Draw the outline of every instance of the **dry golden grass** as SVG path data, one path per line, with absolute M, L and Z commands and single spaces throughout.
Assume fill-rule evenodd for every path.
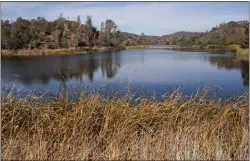
M 75 53 L 76 54 L 81 54 L 86 53 L 86 51 L 82 49 L 69 48 L 67 49 L 30 49 L 14 50 L 2 50 L 1 52 L 2 56 L 26 56 L 43 55 L 63 55 Z
M 229 48 L 233 54 L 239 55 L 240 56 L 244 56 L 248 58 L 249 56 L 249 49 L 244 49 L 239 46 L 241 45 L 230 45 Z
M 1 53 L 2 56 L 24 56 L 49 55 L 62 55 L 79 54 L 83 54 L 95 52 L 101 52 L 118 50 L 129 49 L 142 49 L 147 47 L 148 46 L 141 45 L 139 46 L 135 46 L 119 47 L 115 48 L 111 47 L 97 47 L 95 46 L 91 48 L 87 47 L 81 48 L 72 48 L 54 49 L 29 49 L 11 50 L 2 50 Z
M 233 159 L 242 160 L 249 160 L 248 127 L 248 118 L 249 114 L 248 105 L 249 100 L 248 95 L 238 97 L 233 100 L 224 100 L 207 98 L 205 91 L 203 94 L 186 99 L 182 96 L 178 94 L 173 94 L 167 97 L 161 102 L 142 98 L 135 100 L 137 103 L 132 105 L 129 96 L 120 97 L 116 96 L 106 99 L 98 95 L 88 96 L 83 93 L 79 100 L 74 102 L 67 99 L 59 99 L 41 103 L 40 98 L 34 98 L 32 103 L 29 98 L 22 99 L 18 99 L 9 94 L 7 98 L 2 98 L 2 159 L 25 159 L 30 160 L 34 159 L 38 160 L 53 159 L 59 160 L 64 159 L 70 160 L 82 159 L 131 159 L 135 160 L 150 159 L 207 160 L 229 160 Z
M 124 48 L 129 49 L 144 49 L 149 47 L 149 45 L 137 45 L 135 46 L 127 46 Z

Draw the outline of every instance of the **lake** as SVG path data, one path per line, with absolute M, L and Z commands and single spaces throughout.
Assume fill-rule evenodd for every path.
M 39 56 L 17 57 L 2 57 L 2 82 L 1 84 L 3 93 L 13 87 L 23 95 L 27 94 L 31 91 L 41 93 L 47 92 L 52 94 L 56 94 L 61 91 L 79 91 L 86 87 L 90 90 L 98 90 L 103 93 L 113 90 L 122 93 L 129 91 L 138 95 L 147 91 L 149 95 L 158 94 L 169 93 L 177 88 L 186 95 L 190 95 L 197 92 L 198 89 L 204 86 L 208 88 L 211 94 L 215 94 L 219 97 L 229 97 L 244 93 L 249 91 L 249 63 L 246 61 L 239 61 L 235 56 L 227 54 L 220 54 L 205 52 L 198 52 L 151 46 L 153 47 L 146 49 L 138 49 L 107 52 L 90 54 L 58 56 Z

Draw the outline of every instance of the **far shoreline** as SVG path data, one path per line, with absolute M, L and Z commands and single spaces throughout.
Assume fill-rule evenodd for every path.
M 51 49 L 28 49 L 8 50 L 2 50 L 1 52 L 1 56 L 4 57 L 10 57 L 14 56 L 14 57 L 35 56 L 48 56 L 69 55 L 76 55 L 89 54 L 97 52 L 101 52 L 116 51 L 122 50 L 141 49 L 145 49 L 150 47 L 151 46 L 158 46 L 156 45 L 133 45 L 135 46 L 131 46 L 115 47 L 117 48 L 111 47 L 96 47 L 96 46 L 91 48 L 87 47 L 79 48 L 71 48 Z M 211 45 L 206 45 L 208 46 L 202 48 L 199 46 L 194 46 L 196 45 L 190 46 L 170 45 L 158 45 L 161 46 L 165 46 L 177 48 L 185 48 L 192 49 L 198 52 L 201 51 L 217 51 L 221 49 L 225 49 L 229 52 L 226 54 L 234 55 L 243 60 L 249 61 L 249 49 L 244 49 L 239 46 L 240 45 L 232 45 L 227 46 Z
M 1 56 L 5 57 L 20 56 L 47 56 L 66 55 L 73 55 L 90 54 L 95 52 L 99 52 L 116 51 L 120 50 L 139 49 L 144 49 L 149 47 L 151 45 L 134 45 L 136 46 L 132 46 L 118 47 L 117 48 L 111 47 L 102 47 L 84 48 L 70 48 L 52 49 L 28 49 L 10 50 L 2 50 L 1 52 Z

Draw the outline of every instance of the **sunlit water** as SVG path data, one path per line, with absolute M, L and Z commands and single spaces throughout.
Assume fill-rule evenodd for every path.
M 103 93 L 112 90 L 122 93 L 129 91 L 136 94 L 147 91 L 149 95 L 158 94 L 169 93 L 177 88 L 186 95 L 190 95 L 195 92 L 200 88 L 206 86 L 210 90 L 210 94 L 216 93 L 217 96 L 229 97 L 249 91 L 248 83 L 249 73 L 249 63 L 245 61 L 238 61 L 235 56 L 224 54 L 217 54 L 205 52 L 177 51 L 165 48 L 154 47 L 149 49 L 129 50 L 107 52 L 91 54 L 60 56 L 40 56 L 18 57 L 2 57 L 2 91 L 8 91 L 10 86 L 16 89 L 20 89 L 20 93 L 26 94 L 35 89 L 38 92 L 46 92 L 56 94 L 61 91 L 79 91 L 88 86 L 94 89 L 99 90 Z

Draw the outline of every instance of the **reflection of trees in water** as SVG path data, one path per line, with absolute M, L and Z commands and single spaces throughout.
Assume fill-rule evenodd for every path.
M 170 50 L 182 52 L 208 52 L 216 54 L 225 54 L 229 52 L 229 49 L 225 48 L 221 48 L 207 49 L 196 49 L 188 47 L 177 47 L 171 46 L 167 46 L 163 48 L 152 48 L 150 49 L 157 50 Z
M 89 81 L 94 81 L 94 73 L 100 68 L 104 77 L 111 78 L 115 76 L 117 72 L 120 67 L 120 63 L 121 59 L 119 54 L 114 54 L 108 55 L 104 54 L 104 55 L 97 59 L 94 55 L 78 56 L 58 56 L 54 57 L 54 56 L 43 57 L 23 58 L 24 59 L 16 58 L 7 58 L 9 59 L 2 62 L 4 62 L 3 66 L 2 71 L 4 71 L 4 77 L 5 81 L 9 81 L 8 79 L 14 75 L 18 75 L 14 80 L 21 81 L 24 85 L 29 85 L 35 82 L 34 81 L 38 82 L 42 84 L 48 84 L 50 80 L 54 79 L 62 82 L 66 82 L 68 80 L 73 78 L 82 81 L 83 75 L 87 76 Z
M 117 73 L 122 63 L 121 55 L 117 52 L 118 53 L 111 53 L 107 54 L 72 56 L 55 56 L 20 58 L 19 57 L 15 58 L 3 58 L 5 59 L 2 63 L 2 80 L 8 82 L 15 75 L 19 75 L 14 79 L 21 82 L 26 85 L 29 85 L 37 81 L 42 84 L 47 84 L 53 79 L 60 81 L 65 83 L 67 80 L 74 79 L 80 80 L 82 82 L 83 77 L 86 76 L 89 81 L 93 81 L 95 72 L 100 69 L 103 77 L 110 78 L 114 77 Z M 200 58 L 206 61 L 208 61 L 219 69 L 227 69 L 225 70 L 240 69 L 243 80 L 243 84 L 248 87 L 249 83 L 249 61 L 238 61 L 235 57 L 227 56 L 204 56 Z
M 209 62 L 213 65 L 215 65 L 218 69 L 222 70 L 221 69 L 231 70 L 232 69 L 240 69 L 243 80 L 243 84 L 244 86 L 248 86 L 249 84 L 249 63 L 248 61 L 238 60 L 234 57 L 209 57 Z
M 235 69 L 240 69 L 241 63 L 238 61 L 237 61 L 235 57 L 225 56 L 210 56 L 209 59 L 210 64 L 214 65 L 215 66 L 219 69 L 221 70 L 224 69 L 228 70 Z
M 107 78 L 111 78 L 115 76 L 117 74 L 119 67 L 120 69 L 120 64 L 115 64 L 115 65 L 110 62 L 112 62 L 112 58 L 108 58 L 108 59 L 101 61 L 101 66 L 102 76 L 104 77 L 106 76 Z
M 249 86 L 249 62 L 247 61 L 241 61 L 241 72 L 243 80 L 244 80 L 243 83 L 245 86 Z
M 243 80 L 243 85 L 245 86 L 249 86 L 249 62 L 247 61 L 238 60 L 236 57 L 228 56 L 208 56 L 200 55 L 200 60 L 209 61 L 210 63 L 211 64 L 217 67 L 217 69 L 221 70 L 225 70 L 240 69 Z M 174 48 L 169 47 L 171 48 L 163 48 L 166 50 L 171 50 L 187 52 L 187 51 L 191 52 L 194 51 L 198 51 L 191 48 Z M 219 49 L 209 50 L 212 52 L 210 53 L 219 54 L 223 54 L 228 53 L 228 49 L 224 48 Z M 159 48 L 159 50 L 164 50 L 161 48 Z M 180 57 L 184 58 L 183 57 L 182 54 Z M 202 51 L 206 51 L 204 50 L 199 50 Z M 187 56 L 190 57 L 190 56 L 191 55 Z

